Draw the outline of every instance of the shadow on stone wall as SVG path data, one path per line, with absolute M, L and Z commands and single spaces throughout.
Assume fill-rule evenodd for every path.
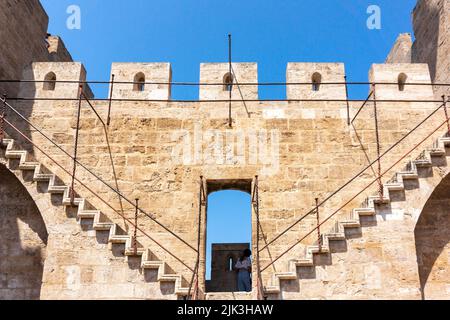
M 27 299 L 39 299 L 41 288 L 46 247 L 48 236 L 44 222 L 37 207 L 25 188 L 13 174 L 6 168 L 0 164 L 0 299 L 4 300 Z
M 447 298 L 446 288 L 449 280 L 448 271 L 448 261 L 446 252 L 449 250 L 448 246 L 450 238 L 450 175 L 448 175 L 434 191 L 424 207 L 415 228 L 415 242 L 422 299 Z
M 412 63 L 428 63 L 431 78 L 434 83 L 437 71 L 437 65 L 439 42 L 440 24 L 439 13 L 439 9 L 436 5 L 436 1 L 420 1 L 420 7 L 415 14 L 414 19 L 414 30 L 416 39 L 413 45 L 412 52 Z

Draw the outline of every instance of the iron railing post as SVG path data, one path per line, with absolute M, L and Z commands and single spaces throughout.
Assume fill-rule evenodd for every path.
M 6 94 L 3 94 L 2 99 L 2 108 L 0 112 L 0 143 L 2 143 L 5 136 L 4 129 L 4 119 L 6 116 L 6 98 L 7 98 Z
M 232 65 L 232 47 L 231 49 L 232 43 L 231 38 L 231 34 L 228 34 L 229 54 L 229 75 L 231 83 L 229 87 L 229 119 L 228 123 L 230 128 L 232 127 L 232 90 L 233 84 Z
M 320 229 L 320 225 L 319 208 L 319 199 L 317 198 L 315 198 L 316 207 L 316 211 L 317 227 L 317 234 L 319 253 L 321 253 L 322 249 L 322 245 Z
M 109 127 L 111 118 L 110 117 L 111 113 L 112 101 L 113 94 L 114 84 L 115 75 L 113 74 L 112 74 L 111 84 L 109 98 L 108 114 L 107 117 L 107 127 L 108 125 Z
M 347 77 L 348 76 L 344 75 L 345 87 L 346 95 L 346 99 L 347 115 L 347 124 L 350 125 L 350 112 L 349 97 L 348 90 Z
M 139 200 L 137 197 L 135 200 L 136 205 L 135 206 L 134 226 L 133 241 L 134 254 L 136 257 L 137 253 L 137 234 L 138 218 L 138 214 Z
M 374 82 L 372 85 L 373 91 L 374 113 L 375 128 L 376 140 L 377 150 L 377 154 L 378 162 L 377 160 L 378 168 L 378 178 L 379 196 L 380 200 L 383 200 L 384 196 L 384 192 L 381 177 L 381 149 L 380 142 L 378 116 L 377 104 L 376 93 L 376 85 Z
M 260 263 L 260 225 L 259 202 L 259 178 L 256 174 L 255 181 L 253 191 L 252 202 L 254 207 L 256 218 L 256 226 L 257 230 L 256 239 L 256 261 L 257 293 L 257 299 L 259 300 L 263 299 L 266 300 L 266 297 L 264 293 L 264 288 L 262 282 Z
M 81 113 L 81 109 L 83 90 L 83 86 L 79 84 L 79 94 L 77 115 L 77 119 L 75 137 L 74 151 L 73 160 L 73 165 L 72 178 L 70 192 L 70 197 L 71 205 L 74 205 L 75 194 L 75 190 L 74 186 L 75 182 L 75 177 L 77 165 L 77 153 L 78 145 L 79 129 Z
M 198 275 L 200 260 L 200 256 L 201 234 L 202 208 L 206 203 L 206 197 L 204 187 L 203 176 L 200 176 L 199 189 L 199 202 L 197 234 L 197 255 L 196 262 L 189 286 L 188 293 L 188 299 L 192 299 L 191 295 L 192 287 L 196 280 L 196 288 L 194 288 L 194 294 L 192 295 L 195 301 L 197 299 L 198 289 Z
M 450 121 L 447 108 L 447 104 L 448 100 L 446 100 L 446 96 L 444 95 L 442 95 L 443 103 L 443 108 L 444 110 L 447 123 L 447 135 L 450 135 Z

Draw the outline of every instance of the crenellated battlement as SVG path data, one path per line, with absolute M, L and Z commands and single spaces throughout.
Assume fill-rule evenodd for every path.
M 307 63 L 291 62 L 287 64 L 286 75 L 286 96 L 288 100 L 318 100 L 325 99 L 343 100 L 347 99 L 346 76 L 344 63 Z M 170 63 L 112 63 L 111 76 L 110 93 L 113 85 L 112 95 L 113 99 L 171 100 L 172 72 Z M 229 100 L 231 91 L 231 100 L 258 100 L 258 68 L 257 63 L 232 63 L 232 73 L 228 63 L 201 63 L 200 68 L 200 78 L 198 84 L 191 84 L 199 86 L 199 100 Z M 433 100 L 433 94 L 430 75 L 427 64 L 400 63 L 402 64 L 373 64 L 369 72 L 368 82 L 376 84 L 376 99 L 423 100 Z M 77 98 L 77 83 L 64 83 L 64 81 L 86 81 L 86 71 L 81 63 L 69 62 L 43 62 L 33 64 L 25 69 L 23 75 L 23 80 L 37 81 L 21 83 L 20 97 L 28 97 L 47 98 L 51 97 L 70 98 Z M 407 86 L 412 83 L 424 85 Z

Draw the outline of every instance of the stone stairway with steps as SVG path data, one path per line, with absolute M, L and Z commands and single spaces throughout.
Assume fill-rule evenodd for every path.
M 322 234 L 322 243 L 319 250 L 319 244 L 307 246 L 305 256 L 300 259 L 289 260 L 286 272 L 278 272 L 273 275 L 268 285 L 263 287 L 266 295 L 276 295 L 282 291 L 281 281 L 298 280 L 297 267 L 315 267 L 314 255 L 330 254 L 330 241 L 346 241 L 345 229 L 361 227 L 360 216 L 376 216 L 378 204 L 389 204 L 391 200 L 389 193 L 395 191 L 405 191 L 404 180 L 419 180 L 418 167 L 433 167 L 432 157 L 446 157 L 447 153 L 446 148 L 450 148 L 450 137 L 446 136 L 439 139 L 435 147 L 424 151 L 418 159 L 411 161 L 405 170 L 397 172 L 392 180 L 383 184 L 384 196 L 381 200 L 379 196 L 369 196 L 365 202 L 365 206 L 353 209 L 348 219 L 337 221 L 335 225 L 330 232 Z M 26 150 L 16 149 L 17 144 L 13 139 L 5 138 L 0 144 L 1 148 L 5 149 L 4 156 L 7 161 L 7 166 L 12 171 L 16 170 L 10 164 L 9 160 L 19 160 L 17 170 L 25 171 L 33 171 L 33 182 L 48 182 L 47 193 L 52 194 L 62 194 L 61 205 L 67 207 L 72 206 L 69 186 L 57 184 L 57 175 L 50 173 L 43 173 L 42 164 L 28 160 L 29 156 Z M 135 256 L 135 251 L 133 245 L 133 237 L 123 233 L 122 229 L 116 224 L 109 221 L 102 221 L 105 217 L 100 210 L 88 209 L 87 199 L 76 197 L 73 204 L 77 209 L 77 218 L 79 222 L 83 219 L 93 220 L 93 229 L 97 231 L 109 231 L 108 241 L 112 244 L 120 244 L 125 246 L 123 254 L 127 257 Z M 169 267 L 166 262 L 153 259 L 151 251 L 140 246 L 136 254 L 141 257 L 141 268 L 157 270 L 157 281 L 162 282 L 173 282 L 175 286 L 175 294 L 180 297 L 186 296 L 189 290 L 183 277 L 179 274 L 169 273 Z M 253 293 L 231 292 L 219 292 L 215 293 L 206 293 L 204 299 L 209 300 L 249 300 L 253 298 Z
M 153 259 L 151 251 L 139 245 L 135 253 L 133 242 L 133 236 L 124 233 L 118 225 L 110 221 L 103 221 L 105 217 L 100 210 L 96 210 L 88 209 L 88 205 L 85 198 L 75 197 L 72 205 L 69 186 L 57 184 L 57 175 L 50 173 L 43 173 L 42 166 L 39 162 L 35 162 L 29 161 L 28 151 L 19 149 L 16 149 L 17 144 L 14 139 L 4 138 L 0 145 L 0 147 L 5 149 L 4 155 L 8 169 L 14 171 L 9 160 L 19 160 L 17 169 L 23 171 L 33 171 L 33 180 L 35 183 L 40 182 L 48 182 L 48 186 L 47 191 L 49 195 L 54 194 L 58 194 L 62 195 L 61 206 L 69 207 L 73 206 L 78 208 L 76 217 L 79 223 L 86 219 L 93 220 L 93 229 L 97 231 L 109 231 L 108 243 L 124 245 L 124 250 L 123 254 L 127 257 L 136 256 L 141 256 L 141 269 L 157 269 L 157 281 L 162 282 L 174 282 L 175 286 L 175 294 L 180 297 L 187 296 L 189 288 L 185 284 L 183 277 L 178 274 L 168 273 L 169 268 L 166 262 Z
M 365 202 L 365 207 L 356 208 L 352 210 L 348 219 L 337 221 L 334 227 L 328 232 L 321 235 L 322 243 L 320 247 L 317 243 L 306 247 L 304 257 L 300 259 L 295 259 L 289 260 L 287 271 L 273 274 L 270 285 L 264 287 L 264 291 L 266 295 L 275 295 L 281 293 L 281 281 L 298 280 L 297 271 L 297 267 L 315 267 L 314 256 L 322 254 L 330 254 L 330 241 L 346 241 L 345 229 L 356 228 L 361 228 L 360 216 L 373 216 L 377 215 L 377 204 L 388 204 L 392 201 L 388 193 L 395 191 L 405 191 L 404 180 L 419 180 L 418 168 L 423 167 L 433 167 L 432 158 L 436 157 L 445 158 L 447 154 L 446 148 L 450 148 L 450 138 L 448 135 L 438 139 L 434 147 L 423 152 L 420 157 L 415 160 L 411 161 L 406 169 L 396 173 L 392 181 L 383 184 L 383 197 L 381 200 L 379 196 L 369 196 Z

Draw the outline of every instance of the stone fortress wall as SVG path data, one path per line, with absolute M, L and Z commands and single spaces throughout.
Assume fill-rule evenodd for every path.
M 344 82 L 345 66 L 340 63 L 288 63 L 286 71 L 286 82 L 310 82 L 320 75 L 321 86 L 314 91 L 311 85 L 296 85 L 287 87 L 287 98 L 298 101 L 258 102 L 257 63 L 234 63 L 233 67 L 237 81 L 253 84 L 241 87 L 243 97 L 250 100 L 245 105 L 239 101 L 232 102 L 232 129 L 228 125 L 228 102 L 211 102 L 229 98 L 224 86 L 200 85 L 198 102 L 170 102 L 171 88 L 168 84 L 146 85 L 138 90 L 134 84 L 117 84 L 113 91 L 113 101 L 107 141 L 103 125 L 84 100 L 81 105 L 78 157 L 79 161 L 110 185 L 115 186 L 114 172 L 120 191 L 129 199 L 140 198 L 140 207 L 194 247 L 197 242 L 199 177 L 205 177 L 207 191 L 216 188 L 219 180 L 224 186 L 249 192 L 255 175 L 259 175 L 261 243 L 269 241 L 315 206 L 315 198 L 323 199 L 345 183 L 377 156 L 373 102 L 369 102 L 352 126 L 348 126 L 345 84 L 326 85 L 326 82 Z M 448 270 L 448 246 L 443 239 L 435 248 L 429 245 L 430 239 L 442 234 L 448 215 L 445 208 L 446 197 L 435 194 L 425 207 L 427 215 L 423 215 L 421 208 L 428 198 L 422 198 L 412 188 L 373 218 L 364 220 L 363 228 L 347 233 L 348 241 L 335 246 L 333 255 L 320 255 L 315 258 L 316 268 L 299 268 L 297 278 L 282 284 L 282 292 L 276 297 L 287 299 L 314 298 L 385 299 L 448 298 L 448 280 L 441 270 Z M 23 176 L 15 174 L 27 189 L 14 192 L 17 199 L 30 193 L 44 221 L 47 233 L 43 233 L 39 217 L 35 217 L 40 229 L 25 232 L 33 246 L 42 251 L 43 267 L 32 272 L 43 280 L 39 294 L 42 299 L 61 298 L 128 298 L 177 299 L 171 284 L 157 283 L 158 273 L 141 271 L 137 257 L 125 259 L 115 245 L 108 244 L 107 235 L 95 231 L 86 223 L 80 231 L 71 211 L 58 207 L 54 198 L 49 203 L 40 198 L 42 191 Z M 405 102 L 409 100 L 436 101 L 436 94 L 430 85 L 405 86 L 403 90 L 395 83 L 405 74 L 408 83 L 432 83 L 428 64 L 396 62 L 394 57 L 389 64 L 374 64 L 369 71 L 368 81 L 376 83 L 377 114 L 382 153 L 440 105 L 438 102 Z M 52 91 L 41 82 L 23 82 L 19 89 L 18 96 L 33 98 L 64 98 L 68 100 L 40 100 L 15 102 L 14 106 L 25 118 L 41 129 L 69 154 L 73 153 L 77 123 L 78 83 L 57 83 Z M 34 129 L 10 111 L 6 117 L 40 148 L 35 147 L 9 127 L 6 132 L 65 184 L 71 184 L 70 174 L 72 161 Z M 79 166 L 76 176 L 97 195 L 76 183 L 76 191 L 108 219 L 118 224 L 125 232 L 132 233 L 134 228 L 110 207 L 134 220 L 134 208 L 126 200 L 119 201 L 117 194 Z M 391 168 L 384 178 L 383 183 L 446 131 L 443 127 L 403 161 L 395 165 L 399 158 L 445 120 L 442 109 L 382 159 L 382 171 Z M 132 82 L 144 78 L 146 82 L 169 82 L 173 75 L 169 63 L 124 64 L 114 63 L 111 71 L 117 81 Z M 34 62 L 25 68 L 21 79 L 44 81 L 49 74 L 54 74 L 57 80 L 85 81 L 86 72 L 82 64 L 74 62 Z M 138 219 L 139 226 L 189 266 L 195 266 L 196 253 L 140 212 Z M 265 266 L 316 225 L 316 215 L 310 215 L 261 253 L 261 266 Z M 320 208 L 322 219 L 349 200 L 377 176 L 375 164 Z M 171 272 L 183 275 L 185 285 L 192 278 L 190 270 L 144 235 L 138 232 L 138 241 L 156 260 L 165 261 Z M 317 236 L 314 232 L 262 274 L 264 285 L 271 286 L 274 274 L 287 271 L 289 260 L 304 257 L 306 245 L 315 243 Z M 200 83 L 223 83 L 228 71 L 227 63 L 205 63 L 200 66 Z M 17 285 L 18 276 L 2 271 L 2 292 L 5 297 L 21 297 L 26 287 L 30 292 L 27 298 L 37 298 L 36 289 Z M 348 204 L 321 228 L 325 232 L 331 230 L 337 221 L 347 218 L 352 208 L 359 207 L 367 195 L 377 194 L 375 184 Z M 203 209 L 201 219 L 200 290 L 205 291 L 206 213 Z M 109 101 L 90 102 L 104 121 L 107 117 Z M 437 172 L 428 170 L 425 174 L 432 182 L 424 188 L 431 193 L 439 183 Z M 350 116 L 355 115 L 362 102 L 349 104 Z M 253 213 L 252 243 L 256 244 L 256 219 Z M 439 222 L 427 216 L 439 209 Z M 17 211 L 18 218 L 22 209 L 9 207 L 3 214 Z M 235 87 L 231 96 L 238 101 L 242 97 Z M 300 101 L 304 99 L 329 99 L 338 101 Z M 11 204 L 7 197 L 1 197 L 2 204 Z M 2 179 L 15 180 L 0 171 Z M 49 154 L 61 167 L 44 155 L 43 151 Z M 5 247 L 5 257 L 13 252 Z M 109 150 L 114 164 L 113 172 Z

